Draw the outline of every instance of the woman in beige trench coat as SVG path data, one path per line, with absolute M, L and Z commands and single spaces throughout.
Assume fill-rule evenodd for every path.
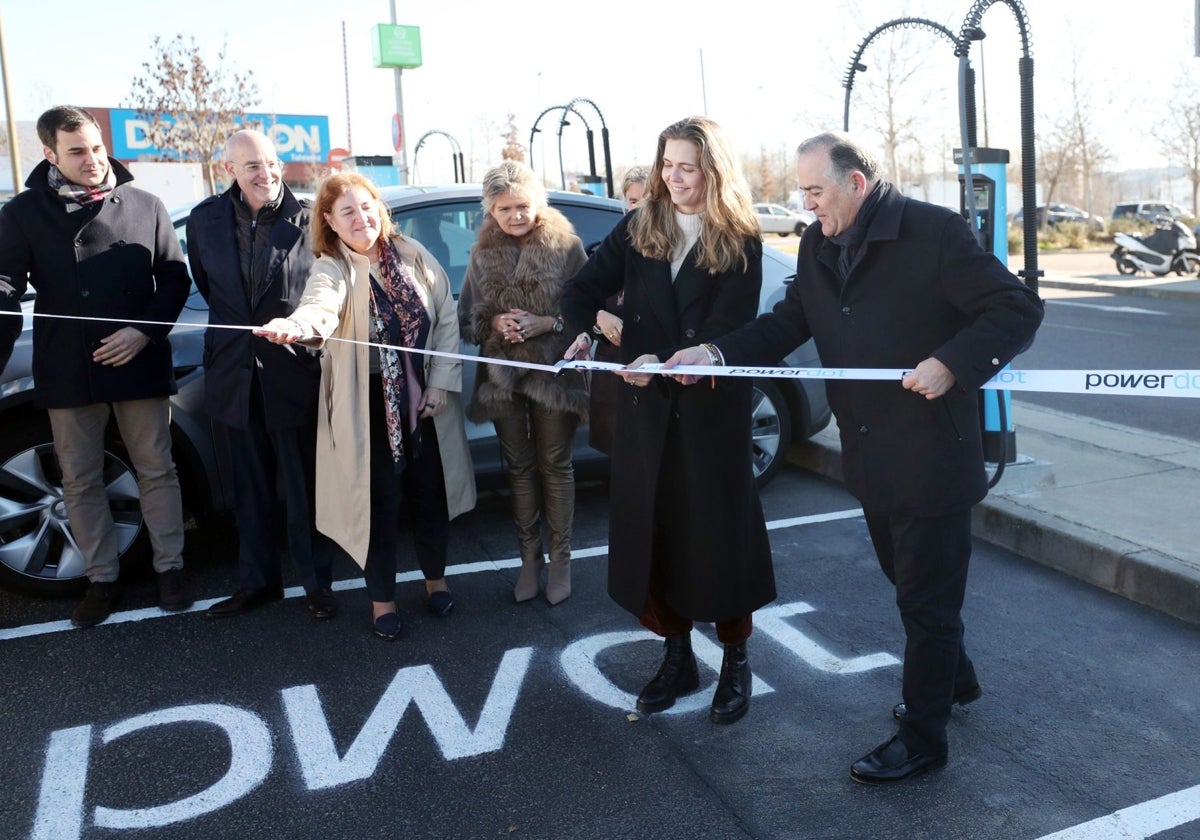
M 281 344 L 302 342 L 323 351 L 316 461 L 316 526 L 333 539 L 362 567 L 372 605 L 374 633 L 388 640 L 399 637 L 400 621 L 395 601 L 396 560 L 401 516 L 409 514 L 418 560 L 426 579 L 427 605 L 434 614 L 447 615 L 454 604 L 444 579 L 449 520 L 475 506 L 475 484 L 461 405 L 461 362 L 455 359 L 367 346 L 366 342 L 455 353 L 459 350 L 457 314 L 446 273 L 422 245 L 395 232 L 375 186 L 358 173 L 340 173 L 325 180 L 319 189 L 313 213 L 313 247 L 317 256 L 298 307 L 287 319 L 274 319 L 255 332 Z

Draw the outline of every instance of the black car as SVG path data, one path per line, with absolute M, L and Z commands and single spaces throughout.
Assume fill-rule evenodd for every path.
M 84 562 L 71 537 L 48 420 L 32 403 L 34 386 L 31 374 L 31 317 L 27 319 L 8 366 L 0 375 L 0 527 L 0 586 L 31 594 L 72 596 L 84 586 Z M 202 522 L 230 509 L 233 503 L 227 444 L 203 410 L 202 345 L 207 316 L 207 304 L 194 286 L 178 324 L 171 334 L 179 392 L 172 400 L 173 450 L 189 515 Z M 460 185 L 444 187 L 415 186 L 383 188 L 382 195 L 400 232 L 423 243 L 446 269 L 457 297 L 482 217 L 480 186 Z M 830 415 L 823 384 L 816 380 L 758 380 L 753 403 L 754 468 L 761 487 L 782 465 L 787 444 L 808 438 L 828 425 Z M 106 484 L 117 531 L 121 558 L 148 553 L 148 540 L 141 520 L 136 480 L 114 425 L 110 428 L 105 457 Z M 623 215 L 621 202 L 578 193 L 550 192 L 550 203 L 568 216 L 589 251 L 599 244 Z M 466 423 L 478 481 L 483 487 L 503 483 L 503 465 L 493 425 Z M 794 273 L 794 258 L 765 246 L 760 311 L 768 311 L 782 296 Z M 585 428 L 576 437 L 576 464 L 583 470 L 606 470 L 606 458 L 588 446 Z M 811 341 L 785 360 L 791 366 L 816 367 L 820 364 Z M 171 214 L 185 251 L 187 207 Z M 464 365 L 464 393 L 471 392 L 476 365 Z M 475 353 L 478 348 L 464 344 L 463 353 Z M 32 311 L 32 299 L 23 305 Z
M 1073 205 L 1056 203 L 1036 207 L 1038 225 L 1055 226 L 1066 223 L 1086 224 L 1089 230 L 1099 233 L 1105 231 L 1105 224 L 1103 218 L 1091 214 Z M 1018 208 L 1012 218 L 1013 224 L 1020 225 L 1023 220 L 1023 208 Z

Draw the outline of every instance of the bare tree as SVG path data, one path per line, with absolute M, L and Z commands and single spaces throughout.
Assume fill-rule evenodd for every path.
M 778 189 L 772 169 L 772 163 L 765 147 L 760 146 L 757 170 L 757 183 L 753 191 L 753 195 L 758 195 L 761 201 L 772 202 L 778 202 Z
M 195 39 L 177 35 L 168 43 L 156 36 L 152 43 L 153 58 L 142 65 L 144 72 L 134 79 L 126 104 L 140 113 L 149 123 L 148 140 L 160 149 L 167 151 L 167 159 L 202 163 L 205 185 L 210 194 L 214 191 L 215 169 L 222 148 L 229 135 L 240 128 L 249 126 L 243 122 L 247 109 L 260 102 L 252 71 L 241 72 L 227 61 L 225 46 L 218 52 L 216 63 L 210 66 L 201 55 Z
M 1053 125 L 1050 131 L 1042 135 L 1038 143 L 1036 162 L 1037 176 L 1043 187 L 1042 202 L 1048 204 L 1054 200 L 1056 190 L 1078 168 L 1077 159 L 1078 145 L 1072 120 L 1059 118 Z M 1045 225 L 1048 214 L 1043 214 L 1040 224 Z
M 899 28 L 882 36 L 873 42 L 865 59 L 870 69 L 859 77 L 864 101 L 858 112 L 868 115 L 873 129 L 879 134 L 888 179 L 899 185 L 918 178 L 924 170 L 924 144 L 921 138 L 936 130 L 932 120 L 945 109 L 929 108 L 930 103 L 949 94 L 931 73 L 932 62 L 928 60 L 930 33 Z M 948 46 L 946 67 L 950 67 Z M 915 91 L 922 91 L 919 99 Z
M 1082 188 L 1082 203 L 1087 212 L 1094 212 L 1095 205 L 1093 191 L 1094 176 L 1098 174 L 1104 166 L 1112 163 L 1114 158 L 1111 152 L 1098 138 L 1095 116 L 1100 110 L 1095 103 L 1091 84 L 1085 81 L 1087 75 L 1080 72 L 1080 56 L 1076 53 L 1073 60 L 1069 88 L 1071 96 L 1070 110 L 1065 123 L 1074 147 L 1074 161 Z
M 507 115 L 507 128 L 503 136 L 505 144 L 501 152 L 501 159 L 522 162 L 526 162 L 526 151 L 520 140 L 515 115 L 509 111 Z
M 1200 102 L 1193 96 L 1197 84 L 1196 75 L 1189 66 L 1184 68 L 1176 82 L 1176 93 L 1167 117 L 1156 126 L 1153 133 L 1169 163 L 1182 166 L 1192 186 L 1192 204 L 1193 212 L 1200 210 L 1197 200 L 1200 195 Z

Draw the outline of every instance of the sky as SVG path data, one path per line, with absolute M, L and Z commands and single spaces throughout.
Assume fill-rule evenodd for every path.
M 533 165 L 557 180 L 559 106 L 583 98 L 575 107 L 594 133 L 598 166 L 603 175 L 602 125 L 608 129 L 614 169 L 652 162 L 658 131 L 684 116 L 705 113 L 719 122 L 742 153 L 790 153 L 800 140 L 819 131 L 842 128 L 845 70 L 859 43 L 877 27 L 902 17 L 926 18 L 957 32 L 969 11 L 982 6 L 985 40 L 972 46 L 971 58 L 979 80 L 980 145 L 1020 150 L 1018 60 L 1022 57 L 1016 18 L 1007 2 L 931 0 L 829 0 L 823 3 L 744 0 L 726 5 L 657 3 L 640 0 L 528 0 L 520 4 L 459 0 L 345 0 L 341 3 L 283 0 L 206 0 L 201 4 L 138 0 L 54 0 L 0 0 L 0 12 L 13 110 L 18 120 L 31 120 L 52 104 L 118 107 L 127 103 L 133 79 L 152 56 L 153 37 L 194 36 L 206 58 L 214 63 L 223 44 L 237 69 L 253 71 L 262 101 L 255 111 L 329 116 L 332 143 L 358 154 L 392 154 L 391 122 L 397 109 L 395 71 L 373 67 L 369 33 L 374 24 L 395 22 L 420 27 L 424 66 L 402 72 L 401 87 L 410 168 L 415 140 L 431 130 L 452 134 L 475 170 L 498 160 L 509 113 L 514 116 L 520 141 L 527 144 L 535 119 L 547 109 L 532 149 Z M 1035 126 L 1042 132 L 1070 99 L 1063 91 L 1074 73 L 1089 94 L 1099 136 L 1122 170 L 1163 165 L 1150 127 L 1167 114 L 1174 80 L 1187 71 L 1200 78 L 1195 41 L 1194 0 L 1139 0 L 1136 11 L 1110 15 L 1094 3 L 1025 0 L 1034 67 Z M 947 158 L 952 147 L 958 65 L 949 41 L 926 29 L 906 35 L 909 50 L 923 55 L 922 66 L 895 103 L 899 113 L 918 116 L 928 155 Z M 851 97 L 850 131 L 869 132 L 873 114 L 860 106 L 884 51 L 882 38 L 868 48 Z M 434 135 L 423 146 L 412 175 L 426 182 L 451 180 L 449 143 Z M 586 129 L 572 117 L 562 136 L 564 168 L 587 168 Z

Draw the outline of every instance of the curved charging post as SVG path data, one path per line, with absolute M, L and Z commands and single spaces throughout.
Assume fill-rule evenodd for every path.
M 1022 55 L 1019 61 L 1020 91 L 1021 177 L 1024 241 L 1024 268 L 1017 273 L 1035 293 L 1042 272 L 1037 265 L 1036 158 L 1034 125 L 1033 62 L 1030 46 L 1030 29 L 1027 14 L 1020 0 L 975 0 L 963 21 L 955 52 L 959 59 L 960 124 L 963 150 L 956 150 L 956 157 L 961 156 L 961 176 L 963 180 L 964 214 L 977 233 L 982 233 L 982 220 L 977 220 L 975 178 L 990 178 L 998 187 L 991 192 L 1000 199 L 999 212 L 992 212 L 992 236 L 980 239 L 984 247 L 991 247 L 996 256 L 1007 264 L 1006 184 L 1003 167 L 1008 153 L 1003 151 L 1004 163 L 982 160 L 998 150 L 976 149 L 974 86 L 974 76 L 969 67 L 970 42 L 983 39 L 984 34 L 979 24 L 985 12 L 997 2 L 1007 5 L 1015 18 L 1022 46 Z M 986 459 L 997 466 L 988 486 L 993 488 L 1004 473 L 1005 465 L 1016 460 L 1015 434 L 1012 430 L 1010 392 L 981 390 L 983 435 Z M 979 165 L 984 166 L 999 165 L 998 179 L 983 172 L 977 177 L 973 171 L 975 154 L 980 155 Z

